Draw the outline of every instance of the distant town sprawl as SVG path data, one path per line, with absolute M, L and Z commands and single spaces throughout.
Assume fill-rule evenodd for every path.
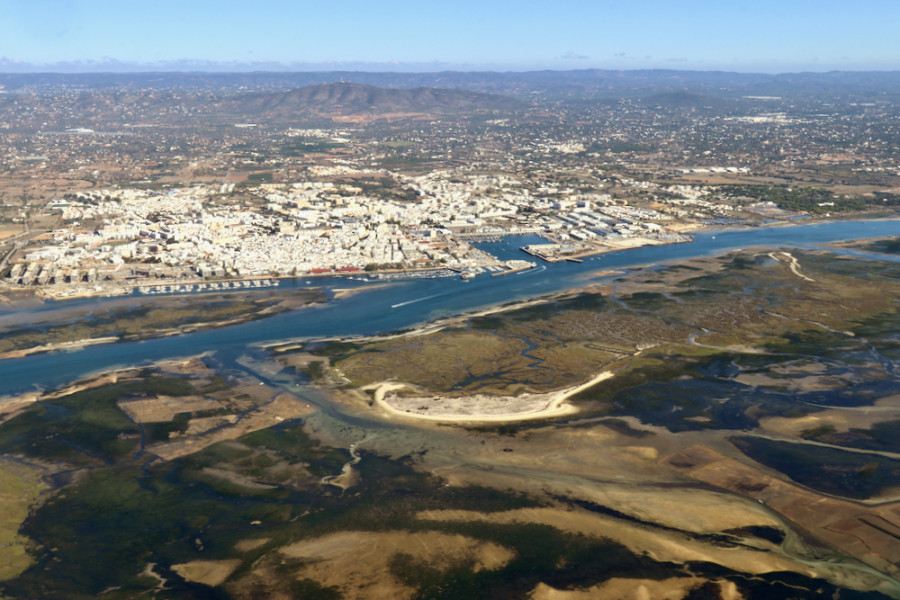
M 63 294 L 75 289 L 105 284 L 111 293 L 162 279 L 170 281 L 405 270 L 450 270 L 464 273 L 522 267 L 522 261 L 500 261 L 468 243 L 513 234 L 539 234 L 548 240 L 535 255 L 548 259 L 603 251 L 629 245 L 684 241 L 688 238 L 663 226 L 690 208 L 695 215 L 701 209 L 712 216 L 727 213 L 731 207 L 691 197 L 692 189 L 684 188 L 682 197 L 658 210 L 631 206 L 614 200 L 609 194 L 579 194 L 563 189 L 565 198 L 553 199 L 534 194 L 509 176 L 477 176 L 454 182 L 460 175 L 432 173 L 415 178 L 391 174 L 416 191 L 417 201 L 404 203 L 367 196 L 356 186 L 317 181 L 288 184 L 262 184 L 251 191 L 265 202 L 245 205 L 222 202 L 234 188 L 233 184 L 199 185 L 160 192 L 132 188 L 81 193 L 51 202 L 46 209 L 59 216 L 58 227 L 28 241 L 28 251 L 17 252 L 6 277 L 10 285 L 39 285 Z M 345 167 L 320 170 L 320 175 L 343 173 L 378 177 L 388 175 L 382 171 L 353 172 Z M 492 196 L 483 195 L 487 187 L 496 190 Z M 556 194 L 561 190 L 542 190 Z

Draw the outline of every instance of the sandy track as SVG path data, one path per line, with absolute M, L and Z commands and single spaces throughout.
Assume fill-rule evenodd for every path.
M 811 282 L 815 282 L 815 280 L 801 273 L 799 263 L 793 255 L 784 251 L 779 252 L 770 252 L 768 256 L 779 262 L 787 262 L 789 268 L 794 275 L 800 278 Z M 778 257 L 779 253 L 784 259 Z

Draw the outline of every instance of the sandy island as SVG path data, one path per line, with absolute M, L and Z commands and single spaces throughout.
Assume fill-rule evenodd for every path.
M 121 339 L 117 336 L 105 336 L 107 337 L 91 338 L 36 346 L 29 348 L 0 352 L 0 360 L 11 358 L 21 358 L 33 354 L 58 351 L 76 351 L 89 346 L 116 342 Z
M 604 371 L 585 383 L 559 391 L 547 393 L 528 393 L 510 397 L 481 394 L 459 397 L 429 396 L 387 396 L 390 392 L 405 388 L 413 389 L 410 385 L 397 382 L 382 382 L 363 386 L 362 390 L 374 390 L 374 404 L 392 415 L 424 420 L 455 423 L 506 422 L 559 417 L 576 413 L 578 409 L 565 400 L 615 375 L 610 371 Z

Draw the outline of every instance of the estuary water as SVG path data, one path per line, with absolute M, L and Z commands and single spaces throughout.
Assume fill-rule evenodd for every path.
M 71 352 L 56 352 L 0 361 L 0 396 L 53 388 L 94 373 L 195 355 L 210 351 L 231 350 L 281 341 L 369 335 L 407 329 L 432 320 L 585 286 L 610 277 L 604 272 L 659 264 L 756 246 L 811 247 L 841 240 L 900 235 L 900 220 L 874 220 L 870 221 L 838 221 L 804 225 L 704 232 L 695 235 L 692 243 L 637 248 L 607 253 L 584 259 L 583 263 L 542 263 L 528 271 L 496 277 L 485 274 L 466 281 L 456 278 L 418 279 L 368 282 L 343 278 L 326 278 L 283 280 L 279 286 L 284 289 L 322 286 L 329 289 L 369 288 L 323 305 L 285 313 L 261 320 L 224 328 L 150 340 L 92 346 Z M 536 236 L 511 236 L 499 242 L 478 244 L 481 248 L 503 259 L 530 258 L 517 248 L 540 241 Z M 97 299 L 81 299 L 72 303 L 99 303 Z

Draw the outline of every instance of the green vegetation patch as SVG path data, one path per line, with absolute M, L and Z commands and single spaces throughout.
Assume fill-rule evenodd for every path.
M 562 532 L 550 526 L 531 524 L 512 525 L 485 523 L 439 523 L 434 525 L 435 529 L 496 543 L 514 550 L 516 555 L 510 563 L 499 569 L 472 573 L 472 565 L 441 571 L 430 567 L 408 554 L 396 554 L 391 561 L 391 571 L 401 581 L 418 589 L 417 598 L 485 598 L 525 598 L 541 581 L 556 588 L 588 587 L 614 577 L 630 577 L 650 579 L 667 577 L 669 568 L 646 557 L 638 557 L 619 544 L 608 540 Z
M 346 450 L 320 446 L 305 434 L 296 422 L 292 427 L 280 427 L 265 429 L 245 435 L 237 440 L 216 444 L 183 460 L 181 474 L 184 479 L 200 480 L 224 493 L 232 494 L 241 481 L 262 484 L 255 489 L 265 490 L 267 486 L 284 486 L 299 489 L 306 489 L 318 483 L 321 477 L 339 473 L 343 465 L 351 458 Z M 219 475 L 210 475 L 209 468 L 216 468 Z M 246 489 L 252 492 L 253 486 L 245 485 Z
M 390 148 L 409 148 L 415 146 L 416 142 L 405 140 L 400 140 L 394 141 L 379 142 L 377 146 L 382 146 Z
M 512 310 L 494 315 L 495 317 L 519 322 L 526 322 L 546 320 L 552 316 L 576 310 L 582 311 L 601 312 L 614 308 L 615 304 L 607 297 L 599 293 L 589 293 L 585 292 L 568 297 L 561 298 L 548 302 L 541 303 Z
M 273 173 L 269 172 L 262 172 L 258 173 L 253 173 L 247 176 L 247 180 L 248 182 L 257 184 L 262 183 L 268 183 L 272 182 L 273 178 Z
M 842 333 L 829 331 L 818 328 L 810 328 L 799 331 L 785 331 L 778 338 L 774 338 L 764 344 L 765 348 L 773 353 L 812 356 L 818 356 L 832 358 L 841 356 L 849 352 L 864 350 L 865 342 L 850 337 Z
M 133 597 L 158 583 L 139 575 L 155 553 L 192 534 L 196 537 L 202 528 L 221 515 L 228 507 L 213 498 L 205 497 L 201 490 L 170 483 L 156 473 L 146 473 L 137 465 L 93 469 L 76 485 L 53 497 L 26 522 L 23 532 L 43 543 L 36 563 L 18 577 L 7 582 L 0 590 L 4 597 L 23 598 L 75 598 L 95 596 L 110 586 L 121 587 L 120 597 Z
M 280 155 L 287 157 L 296 157 L 303 156 L 307 154 L 315 154 L 328 153 L 345 147 L 345 143 L 326 141 L 316 138 L 307 138 L 297 137 L 283 144 L 280 148 Z
M 900 360 L 900 319 L 900 309 L 896 309 L 858 320 L 852 325 L 852 330 L 856 336 L 863 337 L 881 353 L 888 358 L 895 361 Z M 900 296 L 895 296 L 895 302 L 900 302 Z
M 663 294 L 654 292 L 637 292 L 620 299 L 634 310 L 657 311 L 668 305 L 674 304 L 676 302 Z
M 418 191 L 389 176 L 384 177 L 358 178 L 349 178 L 344 182 L 360 189 L 361 195 L 397 202 L 416 202 L 418 198 Z M 400 168 L 405 165 L 414 166 L 421 161 L 413 157 L 405 158 L 395 157 L 393 167 Z
M 339 344 L 323 347 L 321 353 L 339 358 L 335 365 L 357 385 L 392 379 L 416 384 L 435 392 L 462 392 L 516 393 L 526 388 L 537 391 L 557 389 L 582 381 L 602 370 L 605 365 L 635 351 L 639 344 L 684 340 L 692 330 L 651 315 L 635 315 L 599 293 L 584 293 L 577 295 L 481 317 L 470 318 L 466 328 L 447 329 L 433 334 L 354 346 Z
M 838 276 L 844 278 L 832 280 L 842 295 L 849 292 L 855 297 L 853 286 L 847 284 L 861 282 L 864 287 L 870 290 L 876 287 L 889 287 L 893 285 L 896 279 L 900 278 L 900 264 L 889 260 L 863 259 L 825 252 L 805 252 L 791 251 L 799 259 L 805 269 L 814 269 L 831 276 Z
M 801 438 L 809 440 L 816 440 L 834 432 L 836 428 L 831 424 L 825 424 L 809 429 L 805 430 L 800 433 Z
M 495 377 L 501 372 L 526 366 L 529 360 L 521 355 L 528 345 L 520 340 L 457 330 L 447 330 L 428 336 L 426 341 L 421 338 L 401 338 L 373 344 L 337 363 L 342 372 L 356 384 L 363 385 L 392 378 L 425 386 L 432 390 L 445 392 L 463 388 L 478 379 L 490 376 Z
M 187 379 L 150 375 L 138 380 L 121 382 L 83 390 L 55 400 L 47 400 L 34 404 L 15 417 L 0 425 L 0 453 L 20 454 L 51 461 L 61 460 L 69 464 L 83 466 L 98 465 L 122 461 L 140 450 L 142 428 L 129 419 L 116 405 L 124 397 L 138 397 L 154 395 L 183 396 L 194 394 L 196 390 Z
M 734 363 L 743 356 L 726 353 L 691 355 L 649 353 L 618 372 L 616 376 L 574 396 L 573 400 L 583 403 L 587 414 L 636 417 L 643 423 L 664 427 L 674 432 L 710 429 L 751 430 L 759 425 L 759 419 L 768 416 L 800 416 L 820 409 L 798 402 L 796 395 L 734 382 L 731 378 L 742 369 Z
M 740 450 L 759 463 L 782 472 L 796 482 L 820 492 L 857 499 L 864 499 L 875 497 L 885 489 L 896 486 L 900 478 L 900 461 L 876 455 L 845 451 L 809 444 L 776 441 L 753 437 L 731 437 L 730 439 Z
M 891 420 L 874 424 L 870 429 L 853 428 L 844 432 L 837 432 L 833 426 L 825 425 L 801 433 L 801 437 L 835 445 L 868 450 L 894 452 L 900 452 L 900 438 L 897 434 L 900 429 L 900 420 Z
M 894 237 L 894 238 L 876 241 L 866 245 L 862 248 L 869 251 L 890 254 L 900 254 L 900 237 Z
M 718 193 L 727 197 L 736 198 L 751 198 L 755 200 L 775 203 L 780 209 L 817 214 L 855 210 L 865 210 L 870 204 L 881 206 L 875 198 L 869 198 L 862 196 L 848 198 L 836 195 L 828 190 L 813 187 L 754 185 L 727 185 L 716 188 Z
M 315 381 L 323 379 L 325 375 L 325 361 L 311 361 L 306 367 L 305 371 L 310 380 Z
M 134 597 L 154 587 L 158 582 L 140 575 L 149 561 L 158 564 L 157 570 L 169 578 L 168 597 L 225 597 L 203 585 L 186 583 L 168 569 L 173 565 L 196 560 L 242 559 L 233 579 L 247 573 L 259 559 L 283 545 L 339 531 L 442 528 L 416 518 L 421 511 L 446 509 L 502 511 L 541 505 L 536 501 L 517 494 L 479 487 L 446 488 L 440 480 L 413 470 L 411 459 L 393 460 L 366 454 L 357 466 L 360 481 L 346 494 L 318 483 L 321 474 L 337 474 L 349 455 L 343 450 L 318 444 L 304 433 L 298 420 L 209 447 L 181 461 L 149 465 L 136 462 L 94 468 L 35 511 L 22 528 L 25 535 L 42 543 L 30 568 L 0 586 L 3 598 L 90 598 L 111 587 L 121 587 L 114 597 Z M 273 541 L 250 552 L 239 552 L 233 547 L 239 540 L 266 537 Z M 286 577 L 276 585 L 290 585 L 291 577 Z
M 278 298 L 251 298 L 246 292 L 229 296 L 188 296 L 175 298 L 141 299 L 139 305 L 110 310 L 92 309 L 76 315 L 67 322 L 34 323 L 30 325 L 7 327 L 0 338 L 0 352 L 30 349 L 41 345 L 53 345 L 107 337 L 117 337 L 128 340 L 149 338 L 169 333 L 174 330 L 232 321 L 237 319 L 246 320 L 261 318 L 286 310 L 277 306 Z M 292 301 L 320 302 L 326 299 L 320 290 L 296 291 Z
M 0 517 L 0 582 L 14 577 L 26 569 L 32 563 L 32 558 L 27 551 L 32 544 L 27 538 L 19 534 L 19 530 L 33 506 L 38 502 L 40 495 L 47 487 L 43 480 L 43 469 L 18 461 L 0 459 Z

